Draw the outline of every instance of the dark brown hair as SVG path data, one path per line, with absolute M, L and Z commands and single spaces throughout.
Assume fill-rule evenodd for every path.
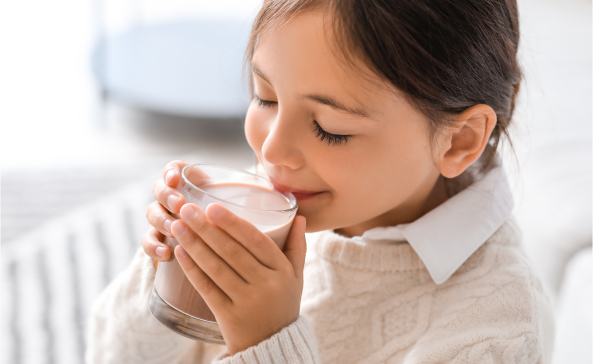
M 404 93 L 415 107 L 428 117 L 432 137 L 449 124 L 447 116 L 459 113 L 475 104 L 487 104 L 496 112 L 498 121 L 478 166 L 481 171 L 486 171 L 496 165 L 496 151 L 502 136 L 508 137 L 508 131 L 521 78 L 521 72 L 517 59 L 519 36 L 517 5 L 515 0 L 266 0 L 254 22 L 246 56 L 247 63 L 253 57 L 259 35 L 304 10 L 320 7 L 330 11 L 336 39 L 343 55 L 358 57 L 376 74 Z

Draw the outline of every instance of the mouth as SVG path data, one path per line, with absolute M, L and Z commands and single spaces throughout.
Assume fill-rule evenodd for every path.
M 299 202 L 310 199 L 324 192 L 325 191 L 311 191 L 299 189 L 294 188 L 290 186 L 280 184 L 272 178 L 270 178 L 275 190 L 282 192 L 288 192 L 293 194 L 293 195 Z

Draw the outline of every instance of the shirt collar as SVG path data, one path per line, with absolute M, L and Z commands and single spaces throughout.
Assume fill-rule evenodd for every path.
M 407 241 L 415 251 L 423 262 L 436 284 L 442 284 L 504 223 L 510 215 L 514 204 L 512 194 L 506 176 L 502 167 L 496 167 L 490 171 L 482 178 L 412 223 L 388 227 L 379 227 L 367 231 L 360 237 L 356 237 L 352 239 L 366 243 L 392 243 L 398 241 Z

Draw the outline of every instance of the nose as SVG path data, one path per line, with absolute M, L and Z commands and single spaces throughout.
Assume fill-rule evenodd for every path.
M 304 163 L 304 157 L 299 147 L 299 136 L 297 124 L 298 120 L 291 120 L 286 114 L 282 114 L 279 109 L 278 115 L 271 129 L 262 146 L 262 155 L 265 160 L 272 165 L 283 166 L 293 169 L 298 169 L 302 167 Z

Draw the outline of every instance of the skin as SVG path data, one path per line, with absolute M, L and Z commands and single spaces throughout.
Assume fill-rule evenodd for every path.
M 284 251 L 280 251 L 272 241 L 250 224 L 215 204 L 202 211 L 193 204 L 184 205 L 184 197 L 175 190 L 185 161 L 173 161 L 164 168 L 163 179 L 156 182 L 153 190 L 156 200 L 147 210 L 147 218 L 153 227 L 143 236 L 142 245 L 150 257 L 165 262 L 172 252 L 162 243 L 164 236 L 176 237 L 180 244 L 174 252 L 189 279 L 214 312 L 231 355 L 266 339 L 298 318 L 306 247 L 304 233 L 330 229 L 346 236 L 358 236 L 371 228 L 412 222 L 447 200 L 443 177 L 453 178 L 464 172 L 482 153 L 496 123 L 496 114 L 488 105 L 475 105 L 452 117 L 453 126 L 441 131 L 435 143 L 431 143 L 426 117 L 409 103 L 402 93 L 375 75 L 360 61 L 346 67 L 341 59 L 320 11 L 309 11 L 298 15 L 284 26 L 262 35 L 252 60 L 255 97 L 248 111 L 245 126 L 247 139 L 268 176 L 279 190 L 292 191 L 299 200 L 299 215 L 295 220 Z M 349 136 L 346 141 L 339 137 L 321 140 L 315 121 L 327 133 Z M 175 220 L 171 213 L 181 213 L 181 219 Z

